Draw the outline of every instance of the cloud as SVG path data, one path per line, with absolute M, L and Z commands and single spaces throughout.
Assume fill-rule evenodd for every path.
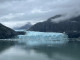
M 14 14 L 10 13 L 9 15 L 2 16 L 0 19 L 1 20 L 7 20 L 5 19 L 10 20 L 14 18 L 19 17 L 20 17 L 26 14 L 24 13 L 18 13 Z
M 2 24 L 6 26 L 11 28 L 24 26 L 25 24 L 30 23 L 33 25 L 38 22 L 43 22 L 41 21 L 35 21 L 37 22 L 33 21 L 26 21 L 22 20 L 24 21 L 9 21 L 1 22 Z
M 8 22 L 7 23 L 9 22 L 22 21 L 26 22 L 24 21 L 30 21 L 32 23 L 33 21 L 33 24 L 37 23 L 37 22 L 46 20 L 51 17 L 59 14 L 66 15 L 64 16 L 59 19 L 53 20 L 54 21 L 60 21 L 62 19 L 66 19 L 71 17 L 80 15 L 80 0 L 0 0 L 0 22 L 6 22 L 4 23 Z M 11 24 L 14 25 L 14 23 Z
M 0 3 L 8 2 L 13 1 L 22 1 L 20 0 L 0 0 Z
M 33 9 L 31 12 L 31 14 L 35 14 L 37 13 L 40 14 L 38 13 L 43 14 L 49 12 L 51 10 L 45 10 L 37 9 Z
M 11 21 L 7 22 L 2 22 L 4 26 L 5 24 L 6 26 L 11 28 L 18 27 L 25 25 L 27 22 L 28 21 L 16 21 L 12 22 L 14 21 Z M 17 23 L 16 24 L 16 22 L 17 22 Z

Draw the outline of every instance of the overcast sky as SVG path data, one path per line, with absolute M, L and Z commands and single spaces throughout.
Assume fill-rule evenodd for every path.
M 47 20 L 49 18 L 58 14 L 62 14 L 66 16 L 66 18 L 68 18 L 74 16 L 80 15 L 80 0 L 0 0 L 0 22 L 9 27 L 19 26 L 24 24 L 28 22 L 31 22 L 33 24 L 38 23 L 36 22 Z

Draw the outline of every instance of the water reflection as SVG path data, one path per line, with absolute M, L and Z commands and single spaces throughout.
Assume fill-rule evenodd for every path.
M 80 51 L 79 53 L 80 49 L 80 42 L 70 42 L 64 45 L 60 45 L 62 46 L 57 45 L 56 47 L 52 46 L 39 46 L 31 48 L 32 49 L 37 53 L 42 53 L 43 55 L 47 55 L 48 58 L 52 59 L 57 60 L 61 60 L 59 59 L 64 60 L 64 59 L 67 60 L 79 60 L 80 58 Z M 27 48 L 26 49 L 27 51 Z M 55 58 L 56 59 L 54 59 L 54 58 Z
M 12 42 L 12 43 L 8 41 L 4 42 L 5 41 L 0 41 L 0 53 L 1 51 L 0 56 L 0 60 L 79 60 L 80 58 L 80 51 L 79 53 L 80 49 L 80 42 L 70 42 L 64 45 L 58 46 L 60 45 L 54 46 L 56 47 L 52 46 L 40 46 L 32 47 L 28 47 L 24 44 L 19 45 L 21 44 L 17 45 L 19 44 L 15 45 L 13 44 L 16 44 Z
M 61 55 L 65 56 L 66 55 L 67 56 L 79 58 L 80 56 L 80 51 L 79 53 L 80 49 L 80 43 L 78 47 L 78 44 L 75 44 L 71 43 L 71 44 L 63 46 L 57 47 L 49 47 L 48 46 L 46 47 L 47 46 L 43 47 L 34 48 L 34 50 L 38 53 L 42 53 L 46 54 L 49 58 L 53 58 L 53 54 L 55 57 L 56 54 L 60 54 L 61 57 Z M 57 56 L 57 58 L 58 58 L 58 57 Z
M 12 41 L 8 41 L 0 40 L 0 52 L 1 52 L 7 49 L 15 44 L 16 43 Z

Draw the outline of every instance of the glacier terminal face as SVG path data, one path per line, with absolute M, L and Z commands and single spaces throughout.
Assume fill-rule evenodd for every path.
M 68 35 L 67 35 L 63 33 L 48 32 L 40 32 L 30 31 L 26 31 L 26 35 L 19 35 L 19 40 L 20 38 L 19 42 L 21 42 L 25 43 L 30 46 L 34 46 L 45 45 L 52 45 L 59 44 L 63 44 L 68 42 Z

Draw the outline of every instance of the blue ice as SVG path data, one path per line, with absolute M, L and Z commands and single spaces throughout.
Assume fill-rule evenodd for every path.
M 62 33 L 50 32 L 40 32 L 30 31 L 26 31 L 26 35 L 19 35 L 19 40 L 20 38 L 19 42 L 21 42 L 25 43 L 30 46 L 34 46 L 43 45 L 52 45 L 59 44 L 63 44 L 68 42 L 68 35 L 64 34 L 66 33 Z

